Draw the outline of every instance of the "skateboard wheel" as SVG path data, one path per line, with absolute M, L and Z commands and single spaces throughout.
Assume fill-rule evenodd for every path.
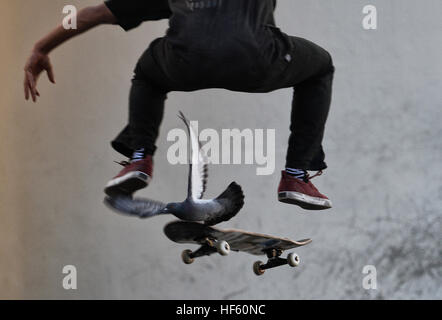
M 292 267 L 295 267 L 299 265 L 300 261 L 299 255 L 298 255 L 295 253 L 290 253 L 287 257 L 288 265 Z
M 182 259 L 182 261 L 186 264 L 191 264 L 193 263 L 195 259 L 191 257 L 192 251 L 187 249 L 188 250 L 184 250 L 181 255 Z
M 230 246 L 227 242 L 223 240 L 216 243 L 216 247 L 219 254 L 223 256 L 227 256 L 230 252 Z
M 256 261 L 253 265 L 253 270 L 256 275 L 259 276 L 263 275 L 265 272 L 265 270 L 260 268 L 262 267 L 260 266 L 262 266 L 265 264 L 261 261 Z

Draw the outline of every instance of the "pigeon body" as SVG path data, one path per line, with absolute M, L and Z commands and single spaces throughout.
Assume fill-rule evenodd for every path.
M 130 215 L 145 218 L 165 214 L 172 214 L 180 219 L 188 221 L 201 221 L 208 225 L 214 225 L 224 221 L 228 221 L 240 211 L 244 204 L 244 196 L 241 188 L 237 183 L 232 182 L 223 193 L 216 198 L 207 200 L 202 199 L 206 186 L 208 174 L 207 173 L 207 160 L 205 156 L 201 151 L 201 146 L 197 137 L 184 115 L 180 111 L 180 117 L 186 125 L 190 138 L 192 155 L 189 164 L 188 187 L 188 194 L 186 199 L 182 202 L 173 202 L 168 204 L 148 199 L 133 199 L 128 196 L 105 197 L 105 204 L 118 211 Z
M 192 221 L 203 221 L 209 225 L 214 225 L 221 222 L 230 220 L 233 217 L 240 211 L 244 203 L 244 196 L 241 187 L 233 181 L 221 195 L 214 199 L 208 200 L 201 199 L 195 200 L 188 198 L 183 202 L 165 206 L 165 210 L 170 213 L 183 220 Z

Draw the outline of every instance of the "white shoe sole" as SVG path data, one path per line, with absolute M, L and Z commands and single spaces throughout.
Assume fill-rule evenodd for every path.
M 278 199 L 280 202 L 297 205 L 307 210 L 323 210 L 332 208 L 332 202 L 328 199 L 324 199 L 322 198 L 309 196 L 298 192 L 288 191 L 284 192 L 278 192 Z
M 105 193 L 110 196 L 120 195 L 123 194 L 128 195 L 132 195 L 136 191 L 145 188 L 150 183 L 151 177 L 145 173 L 138 171 L 130 172 L 123 176 L 110 180 L 106 186 Z

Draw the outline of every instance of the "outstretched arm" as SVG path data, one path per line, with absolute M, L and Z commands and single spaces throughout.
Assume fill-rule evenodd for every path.
M 25 74 L 24 79 L 24 90 L 26 101 L 31 96 L 34 103 L 40 95 L 36 88 L 38 78 L 43 71 L 46 71 L 49 79 L 53 83 L 55 83 L 54 73 L 49 58 L 49 53 L 64 42 L 97 26 L 103 24 L 113 24 L 117 22 L 117 18 L 112 13 L 104 3 L 97 6 L 87 7 L 79 11 L 77 15 L 77 29 L 66 29 L 60 25 L 47 35 L 37 42 L 34 46 L 30 56 L 28 59 L 24 69 Z

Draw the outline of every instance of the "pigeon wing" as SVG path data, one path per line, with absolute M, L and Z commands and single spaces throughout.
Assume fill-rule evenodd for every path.
M 109 207 L 114 210 L 120 213 L 131 216 L 135 216 L 141 218 L 147 218 L 166 213 L 163 211 L 167 205 L 161 202 L 148 199 L 144 199 L 140 198 L 136 199 L 126 196 L 119 196 L 117 197 L 106 197 L 103 202 Z
M 193 200 L 197 200 L 202 198 L 206 188 L 208 174 L 208 170 L 207 159 L 206 155 L 202 152 L 200 143 L 197 135 L 187 119 L 181 111 L 179 117 L 185 124 L 188 131 L 190 144 L 191 144 L 191 156 L 189 156 L 189 164 L 188 187 L 188 198 L 192 198 Z

